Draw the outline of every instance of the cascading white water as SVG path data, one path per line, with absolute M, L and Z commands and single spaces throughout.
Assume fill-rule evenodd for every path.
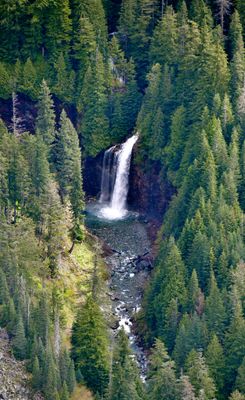
M 110 196 L 112 184 L 112 169 L 115 162 L 114 161 L 115 154 L 116 154 L 114 150 L 116 146 L 113 146 L 113 147 L 105 151 L 103 161 L 102 177 L 101 182 L 101 193 L 99 201 L 100 203 L 104 203 L 109 201 L 110 200 Z
M 128 183 L 130 166 L 133 147 L 138 138 L 138 134 L 135 134 L 124 143 L 117 152 L 115 146 L 105 152 L 103 166 L 101 189 L 100 203 L 104 203 L 109 200 L 109 203 L 100 209 L 100 216 L 107 219 L 119 219 L 124 218 L 127 213 L 126 203 L 128 191 Z

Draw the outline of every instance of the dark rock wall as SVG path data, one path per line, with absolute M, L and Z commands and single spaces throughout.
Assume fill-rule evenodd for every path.
M 131 167 L 129 183 L 129 187 L 128 202 L 131 207 L 148 216 L 154 219 L 162 220 L 162 218 L 166 210 L 174 191 L 173 187 L 169 183 L 159 163 L 147 163 L 147 166 L 138 164 L 133 159 Z
M 101 179 L 102 175 L 103 161 L 103 152 L 96 157 L 97 158 L 87 157 L 84 162 L 83 180 L 83 184 L 85 193 L 88 197 L 92 196 L 93 197 L 98 197 L 100 193 Z
M 164 213 L 174 192 L 174 190 L 168 182 L 161 167 L 158 163 L 147 164 L 147 167 L 136 163 L 134 155 L 133 155 L 130 172 L 128 202 L 130 208 L 148 216 L 148 217 L 159 220 L 161 222 Z M 88 157 L 84 163 L 84 189 L 87 196 L 98 197 L 100 193 L 100 189 L 103 161 L 103 151 L 95 158 Z

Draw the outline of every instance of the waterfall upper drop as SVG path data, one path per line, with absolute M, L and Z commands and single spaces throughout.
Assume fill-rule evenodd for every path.
M 138 134 L 136 134 L 131 137 L 123 144 L 118 149 L 118 146 L 114 146 L 107 150 L 104 155 L 102 176 L 101 185 L 101 193 L 99 202 L 103 205 L 102 206 L 99 213 L 101 217 L 108 219 L 123 219 L 127 214 L 126 202 L 127 202 L 129 174 L 133 147 L 138 139 Z

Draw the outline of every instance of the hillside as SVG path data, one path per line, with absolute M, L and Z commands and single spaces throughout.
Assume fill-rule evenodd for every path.
M 0 0 L 0 330 L 0 351 L 4 358 L 0 362 L 0 374 L 7 383 L 2 398 L 26 399 L 40 395 L 45 400 L 91 399 L 100 400 L 245 400 L 245 257 L 244 234 L 245 186 L 245 0 Z

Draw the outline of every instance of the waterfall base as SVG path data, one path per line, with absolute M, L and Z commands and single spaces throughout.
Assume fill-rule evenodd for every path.
M 126 218 L 128 214 L 128 210 L 124 209 L 122 210 L 114 208 L 110 206 L 105 206 L 100 209 L 100 214 L 102 218 L 110 220 L 118 220 Z
M 94 202 L 96 203 L 91 203 L 87 205 L 86 209 L 88 213 L 93 215 L 97 218 L 101 220 L 112 221 L 117 221 L 124 220 L 128 218 L 133 218 L 138 217 L 138 213 L 130 211 L 126 209 L 118 209 L 111 207 L 110 203 L 106 203 Z

